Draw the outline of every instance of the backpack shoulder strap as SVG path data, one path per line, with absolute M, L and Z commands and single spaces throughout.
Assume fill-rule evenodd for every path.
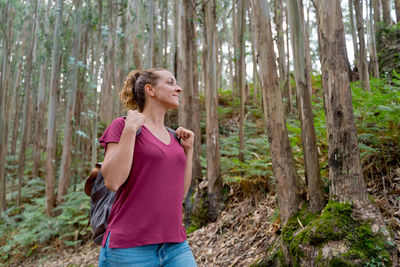
M 180 137 L 179 139 L 176 133 L 174 130 L 166 126 L 165 126 L 168 131 L 173 135 L 178 142 L 179 144 L 180 142 Z

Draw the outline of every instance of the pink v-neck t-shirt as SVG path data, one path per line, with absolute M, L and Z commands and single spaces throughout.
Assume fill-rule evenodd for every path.
M 186 233 L 182 223 L 182 203 L 184 191 L 184 173 L 186 158 L 182 147 L 170 133 L 170 144 L 165 144 L 153 135 L 146 127 L 142 125 L 140 133 L 136 136 L 132 166 L 129 176 L 125 183 L 118 189 L 115 201 L 112 207 L 108 222 L 106 233 L 104 234 L 102 246 L 105 245 L 106 238 L 110 233 L 109 248 L 126 248 L 152 244 L 172 242 L 182 242 L 186 240 Z M 125 118 L 117 118 L 108 127 L 99 141 L 105 148 L 107 143 L 118 143 L 120 139 L 125 123 Z

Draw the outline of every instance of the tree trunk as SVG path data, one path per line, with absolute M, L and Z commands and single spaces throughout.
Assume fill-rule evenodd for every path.
M 315 9 L 316 7 L 322 79 L 322 84 L 324 92 L 324 100 L 326 111 L 328 146 L 329 174 L 330 184 L 330 199 L 334 201 L 354 203 L 353 204 L 358 216 L 362 219 L 371 221 L 371 227 L 374 232 L 381 231 L 388 241 L 392 242 L 382 216 L 376 208 L 370 203 L 367 192 L 361 166 L 356 127 L 354 121 L 351 92 L 349 78 L 349 65 L 347 55 L 340 3 L 339 0 L 320 0 L 314 1 Z
M 177 56 L 178 36 L 178 32 L 177 28 L 178 22 L 178 16 L 174 16 L 174 18 L 173 23 L 174 27 L 172 27 L 173 31 L 173 42 L 171 52 L 171 56 L 170 61 L 172 62 L 168 65 L 170 65 L 170 69 L 174 75 L 178 80 L 176 81 L 179 83 L 178 75 L 177 70 Z M 176 0 L 174 0 L 174 14 L 177 14 L 178 10 L 178 1 Z
M 149 0 L 149 4 L 148 21 L 149 32 L 148 33 L 147 52 L 145 57 L 146 59 L 146 63 L 145 68 L 148 69 L 152 68 L 153 58 L 154 37 L 153 31 L 154 31 L 153 27 L 154 9 L 154 0 Z
M 350 0 L 348 1 L 349 11 L 349 15 L 350 27 L 353 44 L 353 49 L 355 58 L 354 61 L 355 66 L 359 66 L 359 61 L 360 63 L 359 56 L 359 51 L 357 42 L 357 38 L 354 20 L 353 1 L 354 0 Z
M 96 63 L 93 74 L 92 83 L 95 84 L 93 101 L 94 118 L 93 119 L 93 127 L 91 147 L 91 166 L 95 166 L 97 162 L 97 137 L 99 114 L 99 106 L 97 102 L 98 98 L 97 90 L 98 84 L 98 77 L 101 64 L 100 60 L 101 48 L 101 42 L 96 42 L 94 54 L 95 52 Z M 102 1 L 99 1 L 99 8 L 98 6 L 99 14 L 99 25 L 101 25 L 102 19 L 102 12 L 103 8 Z M 101 40 L 101 29 L 99 26 L 97 33 L 97 40 Z
M 2 95 L 1 106 L 2 111 L 1 114 L 2 118 L 0 128 L 0 154 L 0 189 L 0 216 L 4 210 L 6 210 L 7 205 L 6 196 L 7 192 L 6 187 L 6 171 L 8 148 L 7 150 L 8 144 L 8 137 L 10 114 L 10 106 L 11 102 L 9 100 L 9 96 L 6 95 L 9 90 L 4 90 L 4 95 Z M 5 88 L 9 88 L 9 80 L 10 79 L 6 78 L 5 83 Z M 11 68 L 7 72 L 11 75 Z
M 219 137 L 218 118 L 217 108 L 218 104 L 216 73 L 216 22 L 216 4 L 215 0 L 203 0 L 204 24 L 204 48 L 206 57 L 206 61 L 203 64 L 204 79 L 205 85 L 206 107 L 206 118 L 207 122 L 206 131 L 207 167 L 207 179 L 208 183 L 207 192 L 207 203 L 209 215 L 212 221 L 216 219 L 221 209 L 221 191 L 222 185 L 220 165 Z
M 47 60 L 44 61 L 40 67 L 39 82 L 39 90 L 37 104 L 36 108 L 37 114 L 35 124 L 35 131 L 34 135 L 36 139 L 36 142 L 34 142 L 33 155 L 33 162 L 34 160 L 32 175 L 34 177 L 39 177 L 39 169 L 41 162 L 41 152 L 43 148 L 42 142 L 43 130 L 43 119 L 45 116 L 45 88 L 46 78 L 47 64 Z
M 157 31 L 160 15 L 158 4 L 159 2 L 154 0 L 153 5 L 154 5 L 153 10 L 153 27 L 152 31 L 153 37 L 153 43 L 152 62 L 151 66 L 154 67 L 159 67 L 160 65 L 160 61 L 162 58 L 160 55 L 160 39 L 159 32 L 161 31 Z
M 217 52 L 217 87 L 220 88 L 224 88 L 224 79 L 222 73 L 224 65 L 224 54 L 222 50 L 222 46 L 224 45 L 225 38 L 224 34 L 227 30 L 226 26 L 226 22 L 227 21 L 223 20 L 221 21 L 222 25 L 222 29 L 217 36 L 216 42 Z M 215 22 L 218 23 L 218 22 L 219 21 Z
M 195 26 L 193 30 L 194 36 L 192 40 L 193 44 L 192 54 L 191 59 L 192 57 L 193 89 L 193 96 L 194 106 L 193 104 L 192 130 L 195 134 L 194 146 L 193 165 L 193 172 L 192 179 L 194 180 L 194 184 L 203 179 L 203 175 L 202 168 L 200 161 L 201 149 L 201 140 L 200 115 L 200 108 L 199 87 L 198 64 L 198 55 L 197 53 L 198 49 L 196 39 L 197 41 Z M 191 208 L 193 202 L 191 197 L 187 197 L 184 204 L 185 206 L 185 214 L 192 214 L 189 211 L 193 212 L 193 208 Z M 192 17 L 196 18 L 197 14 L 195 6 L 192 9 Z M 191 187 L 188 193 L 192 194 L 193 188 Z M 190 21 L 195 25 L 195 19 Z M 186 221 L 190 218 L 186 219 Z
M 193 212 L 193 201 L 191 197 L 195 185 L 197 180 L 202 178 L 202 172 L 200 163 L 201 135 L 200 130 L 199 111 L 198 107 L 199 103 L 198 95 L 197 74 L 196 76 L 197 60 L 196 31 L 195 32 L 196 11 L 192 1 L 188 0 L 184 0 L 180 2 L 179 21 L 179 29 L 178 70 L 179 80 L 181 85 L 184 89 L 182 92 L 182 100 L 179 109 L 179 124 L 186 128 L 190 129 L 195 132 L 194 157 L 193 156 L 192 182 L 189 191 L 184 203 L 185 215 L 185 226 L 189 227 L 191 223 L 191 216 Z
M 29 128 L 31 127 L 31 123 L 32 113 L 30 112 L 32 103 L 31 84 L 31 77 L 33 64 L 32 60 L 33 54 L 33 48 L 35 41 L 35 36 L 37 35 L 33 34 L 29 45 L 27 57 L 26 62 L 26 67 L 24 103 L 23 112 L 22 136 L 21 145 L 19 153 L 18 168 L 17 174 L 18 180 L 18 185 L 17 206 L 21 206 L 21 200 L 22 196 L 21 193 L 22 185 L 22 181 L 24 177 L 25 165 L 26 155 L 26 151 L 29 135 Z M 32 20 L 32 27 L 31 31 L 35 34 L 36 28 L 36 24 L 35 22 L 37 14 L 37 6 L 38 0 L 34 4 L 34 17 Z
M 370 0 L 372 1 L 372 5 L 374 13 L 374 17 L 375 31 L 379 30 L 378 29 L 378 26 L 381 21 L 382 21 L 381 16 L 381 7 L 380 0 Z
M 312 96 L 312 69 L 311 56 L 309 32 L 310 32 L 310 26 L 309 24 L 310 20 L 309 9 L 310 11 L 310 6 L 308 6 L 307 9 L 307 20 L 304 26 L 305 49 L 306 65 L 307 71 L 309 74 L 307 78 L 309 80 L 307 81 L 309 85 L 308 88 L 310 96 Z M 301 19 L 304 23 L 305 22 L 304 15 L 304 11 L 303 13 L 304 8 L 303 4 L 303 0 L 300 0 Z
M 256 27 L 257 47 L 259 58 L 260 81 L 264 93 L 263 98 L 263 102 L 266 118 L 267 129 L 270 146 L 273 168 L 277 186 L 278 203 L 281 215 L 281 220 L 283 227 L 290 217 L 297 213 L 300 202 L 300 198 L 298 193 L 299 187 L 299 183 L 294 163 L 286 126 L 284 115 L 281 93 L 279 89 L 275 55 L 271 29 L 269 10 L 266 1 L 256 0 L 252 0 L 251 2 L 254 13 L 254 19 Z
M 166 68 L 167 68 L 168 62 L 168 15 L 169 7 L 168 9 L 169 2 L 168 0 L 164 0 L 163 3 L 163 12 L 162 10 L 163 16 L 163 43 L 162 41 L 164 50 L 163 53 L 163 67 Z
M 6 208 L 6 173 L 5 171 L 6 161 L 8 141 L 8 127 L 9 109 L 7 109 L 8 99 L 7 95 L 9 84 L 9 79 L 8 75 L 9 71 L 9 60 L 11 52 L 12 25 L 13 15 L 11 12 L 11 8 L 9 0 L 8 0 L 6 4 L 6 25 L 3 38 L 2 47 L 3 48 L 2 59 L 0 85 L 0 189 L 0 216 Z
M 400 0 L 394 0 L 395 9 L 396 15 L 396 22 L 399 23 L 400 23 Z
M 17 142 L 19 131 L 18 132 L 20 122 L 21 112 L 23 105 L 23 101 L 21 101 L 20 92 L 21 79 L 22 67 L 22 60 L 19 60 L 16 70 L 17 71 L 13 87 L 13 93 L 11 101 L 12 107 L 11 109 L 13 113 L 12 115 L 14 118 L 13 129 L 11 135 L 11 146 L 10 155 L 13 159 L 10 164 L 14 166 L 17 164 L 16 155 L 17 146 Z M 24 34 L 27 32 L 27 29 L 24 22 L 23 30 L 24 28 L 23 33 L 22 43 L 20 51 L 25 51 L 26 37 L 27 39 L 28 34 Z M 11 179 L 11 192 L 14 192 L 14 185 L 15 179 Z M 13 201 L 14 194 L 11 194 L 11 200 Z M 28 21 L 26 20 L 26 26 Z M 20 56 L 15 58 L 21 58 Z
M 233 103 L 236 103 L 235 98 L 235 97 L 239 97 L 239 91 L 238 72 L 238 68 L 237 64 L 238 60 L 237 54 L 238 56 L 238 42 L 239 44 L 238 37 L 238 21 L 236 7 L 237 2 L 236 0 L 233 4 L 232 9 L 232 26 L 233 34 L 232 32 L 233 40 L 233 59 L 232 59 L 234 63 L 233 66 L 234 66 L 233 70 L 234 76 L 233 83 L 234 85 L 232 89 L 232 95 Z
M 376 28 L 374 24 L 372 2 L 374 0 L 369 0 L 369 22 L 368 27 L 370 34 L 369 33 L 370 39 L 370 63 L 372 67 L 372 69 L 373 77 L 378 78 L 379 76 L 379 64 L 377 56 L 376 44 L 376 40 L 375 38 L 376 34 L 375 30 Z
M 134 8 L 136 16 L 135 15 L 134 28 L 134 32 L 131 33 L 133 38 L 133 55 L 134 65 L 136 69 L 142 69 L 142 65 L 139 41 L 137 35 L 139 31 L 140 27 L 140 19 L 139 19 L 141 8 L 141 1 L 137 0 L 134 0 Z
M 238 85 L 240 89 L 240 110 L 239 131 L 239 160 L 244 162 L 244 130 L 245 112 L 246 90 L 246 86 L 245 53 L 245 42 L 244 38 L 245 30 L 245 17 L 246 3 L 244 0 L 240 0 L 238 7 L 238 20 L 239 32 L 238 36 L 239 52 L 239 63 L 238 61 L 239 72 L 238 70 L 239 75 L 238 79 L 239 83 Z
M 112 39 L 111 44 L 111 48 L 109 56 L 110 60 L 108 69 L 110 77 L 111 103 L 112 111 L 110 115 L 110 121 L 112 121 L 115 117 L 119 115 L 118 111 L 120 106 L 120 102 L 117 96 L 117 87 L 118 83 L 117 76 L 117 69 L 122 63 L 118 61 L 118 55 L 120 52 L 120 48 L 116 49 L 116 44 L 118 44 L 121 38 L 119 38 L 118 33 L 119 29 L 118 24 L 121 14 L 119 7 L 119 1 L 125 1 L 123 0 L 119 0 L 111 5 L 114 15 L 115 16 L 110 16 L 109 22 L 111 27 L 110 28 L 110 35 Z M 116 0 L 111 0 L 112 3 Z
M 282 91 L 284 97 L 286 96 L 288 97 L 288 86 L 287 82 L 285 50 L 284 38 L 283 25 L 283 4 L 281 0 L 274 0 L 274 21 L 276 28 L 276 45 L 278 49 L 278 58 L 279 80 L 279 85 Z
M 222 68 L 223 68 L 222 64 L 223 60 L 222 45 L 223 41 L 221 36 L 217 33 L 216 36 L 216 51 L 217 59 L 216 57 L 217 62 L 216 69 L 217 88 L 222 88 Z M 223 33 L 224 29 L 224 27 L 222 30 Z M 215 22 L 218 23 L 218 21 Z
M 77 129 L 87 129 L 90 133 L 90 124 L 94 119 L 93 117 L 89 118 L 80 115 L 87 110 L 94 111 L 91 105 L 91 87 L 92 85 L 87 77 L 93 75 L 89 72 L 94 68 L 78 68 L 78 76 L 76 100 L 76 106 L 74 111 L 75 125 L 77 125 Z M 89 138 L 84 138 L 79 134 L 78 134 L 72 144 L 76 144 L 80 147 L 79 151 L 75 152 L 71 163 L 74 167 L 70 177 L 73 177 L 73 190 L 74 192 L 78 181 L 78 177 L 82 177 L 85 173 L 85 167 L 91 159 L 90 146 L 91 142 Z M 82 60 L 87 67 L 94 61 L 90 60 L 89 55 L 92 55 L 90 51 L 93 46 L 92 38 L 96 32 L 90 31 L 90 26 L 87 24 L 81 29 L 82 33 L 79 51 L 80 51 Z M 82 17 L 79 18 L 82 22 Z
M 121 102 L 118 97 L 118 92 L 123 86 L 125 78 L 130 71 L 129 70 L 131 63 L 127 59 L 126 61 L 127 49 L 131 45 L 127 46 L 127 38 L 120 38 L 118 32 L 126 33 L 127 31 L 126 12 L 119 12 L 117 19 L 117 29 L 115 37 L 118 41 L 119 48 L 116 49 L 117 55 L 117 64 L 114 64 L 115 78 L 113 94 L 114 106 L 115 107 L 114 111 L 114 117 L 121 116 L 121 110 L 123 107 Z M 118 10 L 124 7 L 124 0 L 119 0 L 119 5 Z
M 251 46 L 252 51 L 253 75 L 253 101 L 254 105 L 258 105 L 258 80 L 259 80 L 257 68 L 256 42 L 255 33 L 254 27 L 255 27 L 253 20 L 254 20 L 253 16 L 254 12 L 249 9 L 249 19 L 250 21 L 249 30 L 251 34 L 252 39 Z
M 326 108 L 326 114 L 329 154 L 329 177 L 331 181 L 330 194 L 332 199 L 336 199 L 343 202 L 348 201 L 368 201 L 360 160 L 357 135 L 354 119 L 350 87 L 348 76 L 348 63 L 340 5 L 338 0 L 320 0 L 315 2 L 317 12 L 320 55 L 320 59 L 322 68 L 322 83 L 324 91 L 324 97 Z
M 33 166 L 32 177 L 40 177 L 39 170 L 41 164 L 41 153 L 44 148 L 44 133 L 43 126 L 46 110 L 46 83 L 47 77 L 48 59 L 50 56 L 48 52 L 45 49 L 44 45 L 40 43 L 40 47 L 39 51 L 44 54 L 46 58 L 42 60 L 39 73 L 39 81 L 37 101 L 36 110 L 35 129 L 34 136 L 37 142 L 34 142 L 33 155 Z M 46 34 L 50 31 L 49 10 L 49 6 L 50 4 L 48 0 L 46 12 L 46 17 L 44 23 L 43 30 Z M 40 24 L 40 20 L 37 27 L 39 28 Z
M 60 170 L 60 175 L 58 187 L 57 203 L 60 204 L 63 200 L 63 196 L 67 194 L 70 178 L 70 170 L 72 139 L 72 127 L 73 129 L 72 120 L 74 115 L 78 82 L 78 67 L 81 33 L 81 29 L 80 0 L 76 0 L 74 5 L 75 7 L 75 25 L 73 45 L 72 52 L 73 63 L 70 65 L 72 69 L 71 72 L 71 87 L 68 94 L 64 132 L 63 148 L 61 165 Z
M 356 21 L 359 43 L 359 52 L 358 69 L 362 83 L 363 88 L 368 91 L 370 91 L 369 73 L 368 70 L 367 56 L 365 46 L 365 42 L 364 38 L 365 34 L 364 28 L 363 17 L 362 18 L 363 10 L 361 3 L 360 5 L 360 0 L 354 0 L 354 4 L 356 16 Z
M 381 0 L 382 8 L 383 21 L 386 26 L 392 25 L 393 23 L 392 19 L 391 18 L 391 4 L 390 0 Z
M 109 28 L 107 44 L 105 47 L 105 56 L 106 54 L 104 65 L 105 65 L 103 82 L 101 88 L 100 116 L 99 117 L 101 121 L 110 123 L 113 118 L 114 104 L 113 94 L 113 90 L 112 86 L 114 82 L 113 75 L 114 77 L 114 46 L 115 42 L 114 33 L 115 32 L 114 25 L 115 8 L 112 0 L 108 0 L 108 12 L 109 10 L 108 18 L 108 22 Z
M 290 62 L 290 58 L 289 39 L 289 19 L 288 10 L 288 6 L 286 3 L 285 13 L 286 11 L 286 37 L 287 57 L 287 65 L 286 70 L 287 68 L 287 74 L 288 92 L 288 106 L 285 112 L 290 114 L 293 113 L 293 105 L 294 107 L 293 100 L 293 95 L 291 83 L 291 79 Z
M 56 19 L 54 28 L 53 43 L 53 47 L 51 79 L 50 85 L 51 85 L 50 99 L 48 111 L 48 117 L 47 130 L 48 128 L 46 153 L 47 157 L 46 162 L 46 213 L 48 216 L 52 216 L 55 200 L 55 169 L 56 147 L 56 116 L 58 104 L 59 89 L 58 86 L 58 80 L 60 64 L 60 43 L 61 39 L 60 34 L 62 24 L 63 6 L 63 0 L 57 0 L 56 13 Z
M 300 1 L 302 0 L 288 0 L 289 20 L 291 29 L 292 49 L 294 56 L 295 75 L 298 104 L 302 133 L 302 140 L 307 184 L 310 204 L 309 208 L 311 212 L 316 213 L 322 210 L 325 205 L 324 196 L 320 173 L 320 169 L 318 159 L 317 145 L 311 102 L 311 97 L 310 93 L 311 89 L 311 74 L 306 63 L 306 53 L 304 20 L 302 18 L 302 7 Z

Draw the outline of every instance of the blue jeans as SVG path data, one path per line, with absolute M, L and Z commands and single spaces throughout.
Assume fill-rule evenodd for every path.
M 197 266 L 193 255 L 187 241 L 180 243 L 168 243 L 156 244 L 127 248 L 109 248 L 109 244 L 110 234 L 104 247 L 102 247 L 99 257 L 99 267 L 140 267 L 195 267 Z

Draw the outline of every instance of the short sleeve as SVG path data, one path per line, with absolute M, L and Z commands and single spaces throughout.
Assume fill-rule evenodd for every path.
M 123 117 L 119 117 L 119 118 L 114 119 L 104 132 L 103 134 L 98 141 L 104 148 L 106 151 L 106 145 L 109 143 L 118 143 L 120 140 L 121 135 L 124 128 L 125 123 L 125 119 Z

